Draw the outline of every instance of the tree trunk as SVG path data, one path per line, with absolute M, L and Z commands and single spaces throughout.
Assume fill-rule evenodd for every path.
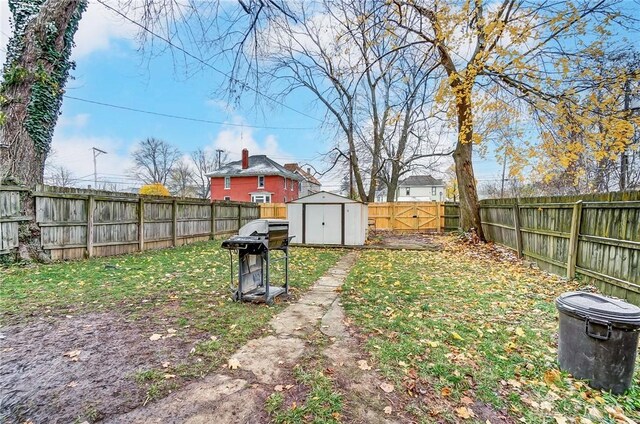
M 458 140 L 453 156 L 456 169 L 456 173 L 458 184 L 459 196 L 460 226 L 464 231 L 468 231 L 474 228 L 480 240 L 485 241 L 485 239 L 481 223 L 479 204 L 473 167 L 472 163 L 473 141 L 473 121 L 471 97 L 471 89 L 457 91 L 455 86 L 453 91 L 458 93 L 456 97 L 456 108 L 458 124 Z
M 78 22 L 87 4 L 86 0 L 48 0 L 27 4 L 23 1 L 13 0 L 9 2 L 14 21 L 14 31 L 8 45 L 6 65 L 3 70 L 3 81 L 0 91 L 0 114 L 4 123 L 0 128 L 1 145 L 0 170 L 4 173 L 0 177 L 9 178 L 11 182 L 31 187 L 43 181 L 44 165 L 62 103 L 63 90 L 73 64 L 69 59 Z
M 396 194 L 398 186 L 399 181 L 400 167 L 399 163 L 396 161 L 392 161 L 391 177 L 387 186 L 387 202 L 395 202 L 396 198 Z

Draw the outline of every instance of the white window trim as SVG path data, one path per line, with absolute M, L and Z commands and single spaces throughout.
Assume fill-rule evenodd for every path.
M 231 186 L 231 177 L 227 176 L 225 177 L 224 178 L 224 189 L 226 190 L 230 190 Z
M 257 177 L 258 181 L 257 182 L 257 188 L 264 188 L 265 184 L 265 176 L 263 175 L 261 175 Z M 262 184 L 260 184 L 261 179 L 262 177 Z
M 437 193 L 437 187 L 432 187 L 432 195 L 436 195 Z
M 288 189 L 287 188 L 287 179 L 285 176 L 284 181 L 284 190 Z
M 256 203 L 271 203 L 271 194 L 267 193 L 265 194 L 252 194 L 251 197 L 251 202 Z M 260 198 L 264 201 L 260 202 L 259 202 L 255 199 Z

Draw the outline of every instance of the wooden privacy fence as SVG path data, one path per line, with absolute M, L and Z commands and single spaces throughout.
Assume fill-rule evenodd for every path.
M 260 203 L 260 217 L 268 219 L 287 219 L 287 207 L 285 203 Z
M 370 228 L 378 230 L 413 231 L 446 231 L 458 229 L 458 208 L 457 203 L 425 202 L 396 202 L 394 203 L 368 203 L 368 213 Z M 287 219 L 286 203 L 272 203 L 270 204 L 260 204 L 260 217 L 265 218 L 272 218 Z
M 259 217 L 259 209 L 256 204 L 237 202 L 211 202 L 207 200 L 149 196 L 133 194 L 40 186 L 31 194 L 35 199 L 35 220 L 40 229 L 40 239 L 43 249 L 49 251 L 52 259 L 72 259 L 95 256 L 108 256 L 179 245 L 209 239 L 217 235 L 234 233 L 244 224 Z M 6 237 L 13 248 L 14 232 L 11 226 L 11 237 Z M 7 204 L 14 205 L 13 194 Z M 3 217 L 2 240 L 5 245 Z M 7 197 L 3 188 L 2 199 Z M 0 205 L 4 212 L 4 199 Z
M 487 239 L 514 249 L 519 255 L 535 262 L 543 269 L 570 278 L 579 276 L 598 285 L 604 293 L 628 300 L 633 303 L 640 304 L 640 191 L 577 197 L 560 197 L 513 199 L 494 199 L 481 201 L 481 215 L 483 228 Z
M 27 190 L 23 188 L 15 186 L 0 186 L 0 255 L 8 253 L 13 249 L 18 247 L 19 226 L 20 222 L 29 220 L 29 217 L 22 216 L 22 204 L 23 200 L 21 194 Z

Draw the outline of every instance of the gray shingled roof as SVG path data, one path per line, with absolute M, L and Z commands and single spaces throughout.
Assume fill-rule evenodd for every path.
M 444 186 L 443 180 L 434 178 L 430 175 L 415 175 L 407 178 L 399 182 L 399 187 L 408 186 Z
M 207 176 L 212 177 L 239 176 L 279 175 L 291 179 L 300 181 L 304 179 L 297 174 L 289 171 L 279 164 L 269 158 L 265 155 L 253 155 L 249 157 L 249 167 L 246 169 L 242 169 L 241 160 L 236 161 L 225 164 L 219 169 L 207 174 Z

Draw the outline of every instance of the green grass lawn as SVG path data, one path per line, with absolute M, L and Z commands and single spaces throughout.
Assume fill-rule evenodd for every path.
M 580 283 L 570 282 L 519 266 L 488 259 L 467 256 L 468 248 L 455 248 L 450 251 L 438 252 L 369 251 L 363 253 L 348 278 L 343 295 L 343 301 L 348 315 L 366 338 L 365 347 L 385 377 L 404 388 L 416 399 L 409 408 L 425 422 L 473 420 L 486 421 L 473 416 L 473 408 L 480 403 L 507 411 L 511 417 L 527 423 L 600 422 L 613 423 L 625 416 L 640 420 L 640 366 L 636 366 L 635 384 L 625 396 L 616 396 L 596 390 L 558 370 L 556 359 L 557 314 L 553 301 L 560 293 L 576 288 Z
M 149 369 L 141 371 L 135 378 L 149 387 L 150 398 L 162 396 L 162 389 L 155 384 L 162 381 L 166 372 L 188 377 L 206 374 L 223 363 L 229 355 L 251 338 L 258 336 L 265 323 L 287 304 L 278 302 L 272 307 L 233 302 L 230 295 L 229 252 L 220 248 L 220 241 L 211 241 L 174 248 L 120 256 L 24 267 L 14 266 L 0 269 L 0 325 L 24 323 L 35 317 L 56 317 L 71 314 L 114 311 L 126 315 L 129 319 L 161 320 L 175 328 L 213 336 L 199 339 L 194 354 L 197 361 L 176 365 L 176 368 L 159 370 Z M 290 254 L 290 277 L 291 291 L 294 297 L 306 289 L 338 261 L 343 252 L 335 249 L 331 250 L 292 248 Z M 276 264 L 272 282 L 276 285 L 282 282 L 282 260 Z

